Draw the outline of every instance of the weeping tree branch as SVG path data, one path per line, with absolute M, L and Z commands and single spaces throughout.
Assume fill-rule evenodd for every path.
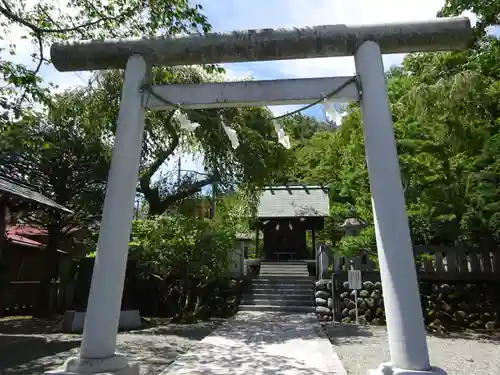
M 173 153 L 179 144 L 179 136 L 175 128 L 171 123 L 174 113 L 173 111 L 167 116 L 165 118 L 164 125 L 167 129 L 171 137 L 171 141 L 168 148 L 161 152 L 156 158 L 152 164 L 147 167 L 141 175 L 139 181 L 140 191 L 148 202 L 150 209 L 150 213 L 160 214 L 165 211 L 157 212 L 162 204 L 158 187 L 151 188 L 151 178 L 156 172 Z
M 140 8 L 132 8 L 125 11 L 114 17 L 101 17 L 95 20 L 80 24 L 72 27 L 50 28 L 39 27 L 33 23 L 28 21 L 13 11 L 10 6 L 7 0 L 1 0 L 2 6 L 0 6 L 0 14 L 12 21 L 20 24 L 32 30 L 36 34 L 58 34 L 72 32 L 76 32 L 91 27 L 96 26 L 101 23 L 109 21 L 117 21 L 132 14 Z
M 171 138 L 171 141 L 168 148 L 159 153 L 155 160 L 152 164 L 148 166 L 141 176 L 141 183 L 142 185 L 142 180 L 147 181 L 148 185 L 152 177 L 161 166 L 173 153 L 178 146 L 180 141 L 180 137 L 175 128 L 172 124 L 172 119 L 175 112 L 171 112 L 168 116 L 166 116 L 163 124 L 166 128 Z
M 164 208 L 163 212 L 171 205 L 179 201 L 189 197 L 193 195 L 199 191 L 204 187 L 208 185 L 212 184 L 218 181 L 218 177 L 214 175 L 200 181 L 195 182 L 191 184 L 187 187 L 177 192 L 162 199 L 161 203 Z
M 92 4 L 87 3 L 87 6 L 91 6 L 100 17 L 95 20 L 76 25 L 72 19 L 69 20 L 72 26 L 68 27 L 41 27 L 32 21 L 27 19 L 17 12 L 13 10 L 8 0 L 0 0 L 0 14 L 12 22 L 19 24 L 31 30 L 34 38 L 38 47 L 38 61 L 34 69 L 29 71 L 29 75 L 35 80 L 44 62 L 49 62 L 44 53 L 44 34 L 64 34 L 73 32 L 77 32 L 83 37 L 85 37 L 85 30 L 105 22 L 119 21 L 131 16 L 136 12 L 140 10 L 140 7 L 133 7 L 113 17 L 108 17 L 97 11 Z M 17 101 L 16 108 L 20 109 L 20 107 L 25 100 L 31 88 L 36 85 L 36 82 L 30 82 L 24 89 L 21 95 Z M 55 26 L 58 24 L 43 7 L 38 5 L 36 9 L 41 12 L 45 19 Z M 44 20 L 40 18 L 35 21 L 41 22 Z
M 152 177 L 164 163 L 174 152 L 179 145 L 180 139 L 178 132 L 172 123 L 172 119 L 175 111 L 172 111 L 165 119 L 164 124 L 171 138 L 169 146 L 157 156 L 153 163 L 148 166 L 141 175 L 139 181 L 140 188 L 137 190 L 142 193 L 149 205 L 149 215 L 159 215 L 165 212 L 168 207 L 199 192 L 203 187 L 217 182 L 220 178 L 216 173 L 202 180 L 191 183 L 187 187 L 182 187 L 176 192 L 162 198 L 158 187 L 151 187 L 151 181 Z

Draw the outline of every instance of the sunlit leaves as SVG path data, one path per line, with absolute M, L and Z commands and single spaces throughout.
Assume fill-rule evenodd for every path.
M 469 246 L 497 246 L 500 242 L 500 230 L 497 212 L 500 200 L 499 176 L 500 144 L 497 139 L 500 129 L 500 76 L 497 62 L 500 58 L 500 44 L 496 38 L 484 37 L 471 49 L 461 53 L 448 53 L 414 54 L 406 57 L 402 67 L 389 70 L 387 78 L 403 184 L 411 226 L 412 237 L 414 244 L 447 244 Z M 304 182 L 329 184 L 332 199 L 347 198 L 344 202 L 333 202 L 331 216 L 337 219 L 337 226 L 345 216 L 357 215 L 370 224 L 372 220 L 369 184 L 364 155 L 360 111 L 353 109 L 336 132 L 316 132 L 295 151 L 294 175 Z M 355 252 L 374 244 L 374 237 L 366 231 L 359 237 L 343 239 L 338 245 L 342 252 Z

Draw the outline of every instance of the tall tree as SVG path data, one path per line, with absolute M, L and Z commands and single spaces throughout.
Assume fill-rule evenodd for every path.
M 500 3 L 495 0 L 446 0 L 444 5 L 438 14 L 438 16 L 459 16 L 464 12 L 469 11 L 473 13 L 478 17 L 478 21 L 476 25 L 477 36 L 480 37 L 486 32 L 487 27 L 498 25 L 500 24 Z
M 162 112 L 147 112 L 139 186 L 148 204 L 149 214 L 154 215 L 162 214 L 166 209 L 183 199 L 192 196 L 205 186 L 217 182 L 220 189 L 232 187 L 236 184 L 259 185 L 271 180 L 278 173 L 287 157 L 286 150 L 277 143 L 270 111 L 260 108 L 235 108 L 219 110 L 211 109 L 186 112 L 190 120 L 201 125 L 192 132 L 182 129 L 173 109 Z M 87 108 L 88 113 L 100 113 L 99 127 L 108 129 L 111 135 L 117 122 L 122 75 L 120 71 L 108 71 L 95 74 L 91 85 L 92 99 Z M 188 178 L 177 186 L 155 180 L 165 163 L 174 156 L 186 151 L 199 155 L 202 159 L 208 173 L 206 177 L 199 179 Z M 211 72 L 201 67 L 184 67 L 155 68 L 153 72 L 153 82 L 158 84 L 177 83 L 196 83 L 222 80 L 226 78 L 223 74 Z M 234 151 L 223 127 L 221 115 L 225 124 L 237 131 L 240 144 Z M 162 188 L 170 185 L 173 189 Z
M 498 220 L 495 211 L 498 204 L 496 173 L 498 154 L 497 136 L 499 132 L 499 74 L 497 61 L 500 57 L 499 41 L 496 37 L 484 36 L 469 50 L 459 53 L 414 54 L 406 57 L 401 67 L 391 70 L 387 76 L 401 169 L 414 244 L 451 244 L 492 248 L 498 246 Z M 346 203 L 333 204 L 332 213 L 352 214 L 353 203 L 356 211 L 365 221 L 372 224 L 369 184 L 364 158 L 363 138 L 359 109 L 353 108 L 340 129 L 332 133 L 317 133 L 296 152 L 296 173 L 303 181 L 316 180 L 329 184 L 333 196 L 347 197 Z M 342 240 L 343 250 L 365 248 L 374 238 L 371 227 L 361 237 Z
M 27 62 L 6 58 L 0 59 L 0 68 L 5 82 L 0 93 L 0 104 L 5 112 L 19 116 L 23 104 L 32 104 L 46 99 L 48 85 L 43 85 L 40 73 L 43 66 L 50 64 L 46 49 L 51 43 L 75 40 L 79 39 L 84 40 L 135 37 L 179 34 L 185 32 L 206 32 L 210 30 L 210 25 L 202 12 L 202 6 L 183 0 L 144 1 L 140 0 L 71 0 L 64 2 L 45 0 L 30 2 L 23 0 L 1 0 L 0 5 L 0 32 L 3 41 L 10 41 L 5 46 L 9 56 L 16 56 L 20 51 L 15 42 L 18 37 L 31 41 L 35 48 L 31 56 L 34 66 L 28 67 Z
M 26 183 L 58 203 L 72 210 L 73 215 L 51 210 L 27 212 L 27 219 L 32 223 L 37 223 L 48 229 L 48 244 L 44 253 L 44 274 L 41 284 L 39 296 L 38 314 L 48 314 L 49 293 L 51 280 L 56 277 L 57 251 L 63 249 L 84 254 L 95 246 L 93 235 L 100 219 L 111 152 L 111 143 L 103 141 L 103 135 L 99 128 L 94 127 L 92 118 L 81 117 L 80 113 L 85 110 L 88 96 L 84 90 L 78 90 L 58 95 L 52 99 L 50 110 L 46 113 L 40 113 L 24 118 L 16 123 L 30 141 L 4 154 L 0 164 L 0 173 L 12 179 Z

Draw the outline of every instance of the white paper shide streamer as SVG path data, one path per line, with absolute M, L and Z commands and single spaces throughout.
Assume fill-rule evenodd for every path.
M 186 114 L 177 109 L 174 113 L 174 117 L 177 118 L 180 124 L 181 129 L 187 130 L 189 131 L 193 131 L 198 127 L 201 125 L 199 123 L 191 122 L 188 118 Z
M 179 109 L 174 112 L 174 117 L 178 120 L 181 128 L 188 131 L 194 131 L 201 124 L 194 122 L 190 121 L 186 114 Z M 239 144 L 239 140 L 236 131 L 225 124 L 221 115 L 220 117 L 221 123 L 224 130 L 230 141 L 233 148 L 234 149 L 238 148 Z
M 239 141 L 236 130 L 233 129 L 225 124 L 225 123 L 222 116 L 220 116 L 221 123 L 223 128 L 231 143 L 233 149 L 237 149 L 239 145 Z
M 282 145 L 287 149 L 290 149 L 291 147 L 289 136 L 286 135 L 283 128 L 282 127 L 277 121 L 274 121 L 274 125 L 276 133 L 278 137 L 278 142 Z
M 346 111 L 342 112 L 341 111 L 337 109 L 341 107 L 340 106 L 340 105 L 332 100 L 326 99 L 323 103 L 323 109 L 326 117 L 329 122 L 334 124 L 335 128 L 341 126 L 344 117 L 346 117 L 348 113 Z

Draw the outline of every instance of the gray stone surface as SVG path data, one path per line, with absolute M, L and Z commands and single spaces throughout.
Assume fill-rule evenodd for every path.
M 277 375 L 281 374 L 292 375 L 346 375 L 345 371 L 316 318 L 313 314 L 296 314 L 253 312 L 241 312 L 220 326 L 215 331 L 200 342 L 194 350 L 180 357 L 161 375 L 178 375 L 182 374 L 199 375 Z
M 83 331 L 84 324 L 85 320 L 86 312 L 78 312 L 74 310 L 69 310 L 64 313 L 63 324 L 63 328 L 65 332 L 79 332 Z M 119 329 L 138 329 L 142 324 L 139 310 L 122 310 L 120 314 L 119 323 Z
M 500 367 L 500 337 L 485 337 L 475 334 L 451 334 L 443 337 L 427 336 L 431 365 L 445 369 L 448 375 L 485 375 L 498 374 Z M 326 323 L 324 326 L 325 330 L 349 375 L 366 375 L 368 370 L 377 368 L 382 362 L 386 362 L 390 359 L 387 340 L 387 332 L 385 327 L 359 326 L 335 323 Z
M 207 35 L 192 34 L 179 37 L 164 37 L 149 39 L 68 42 L 51 45 L 51 57 L 53 65 L 60 71 L 123 69 L 128 58 L 134 54 L 146 54 L 153 65 L 181 65 L 279 60 L 303 58 L 346 56 L 354 54 L 358 46 L 368 39 L 380 43 L 383 53 L 397 53 L 426 52 L 448 50 L 461 50 L 466 48 L 472 36 L 470 21 L 464 18 L 430 20 L 422 22 L 348 26 L 344 24 L 286 29 L 274 29 L 235 31 L 228 33 L 211 33 Z
M 130 359 L 141 361 L 140 371 L 141 375 L 151 375 L 160 373 L 180 355 L 190 350 L 198 342 L 211 333 L 218 322 L 204 322 L 190 325 L 170 324 L 153 328 L 125 333 L 119 333 L 118 338 L 118 351 L 127 355 Z M 55 369 L 62 365 L 66 359 L 77 354 L 79 349 L 81 336 L 65 334 L 49 333 L 48 334 L 30 335 L 0 334 L 0 375 L 20 375 L 43 374 L 45 371 Z

